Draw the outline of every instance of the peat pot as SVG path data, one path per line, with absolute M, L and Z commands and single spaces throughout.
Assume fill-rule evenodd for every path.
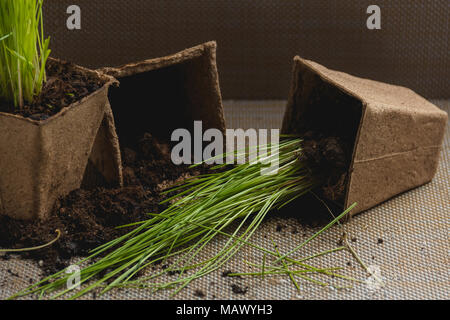
M 446 113 L 409 89 L 353 76 L 342 72 L 331 70 L 314 62 L 295 56 L 294 61 L 292 85 L 282 129 L 283 133 L 304 133 L 309 130 L 324 131 L 331 129 L 350 140 L 351 144 L 350 164 L 345 185 L 345 196 L 340 205 L 345 208 L 357 201 L 358 205 L 352 215 L 368 209 L 396 195 L 431 181 L 436 172 L 448 117 Z
M 91 171 L 103 176 L 105 180 L 113 184 L 121 184 L 120 152 L 118 146 L 118 140 L 115 130 L 113 116 L 108 101 L 108 88 L 118 82 L 113 78 L 98 72 L 75 66 L 76 70 L 92 74 L 104 83 L 101 88 L 80 100 L 64 108 L 56 114 L 45 120 L 38 121 L 7 113 L 0 113 L 0 213 L 18 219 L 44 219 L 52 208 L 57 198 L 65 195 L 81 186 L 84 180 L 96 180 L 84 175 L 89 160 Z
M 180 128 L 186 129 L 193 133 L 194 121 L 202 121 L 202 126 L 204 130 L 212 128 L 225 132 L 225 123 L 216 60 L 216 42 L 210 42 L 181 51 L 172 55 L 137 62 L 118 67 L 106 67 L 98 70 L 120 80 L 120 87 L 110 87 L 109 99 L 116 122 L 117 133 L 122 147 L 135 144 L 142 134 L 149 133 L 162 142 L 170 142 L 173 131 Z

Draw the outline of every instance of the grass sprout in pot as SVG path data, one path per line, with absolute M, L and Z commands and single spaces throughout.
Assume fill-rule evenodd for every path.
M 85 170 L 93 148 L 107 150 L 107 154 L 94 157 L 91 161 L 99 172 L 112 183 L 121 183 L 120 158 L 112 114 L 108 102 L 108 88 L 117 81 L 109 76 L 49 57 L 49 39 L 44 39 L 42 11 L 43 1 L 17 0 L 5 0 L 0 2 L 0 197 L 0 213 L 18 219 L 44 218 L 52 208 L 56 199 L 80 187 L 84 178 Z M 105 164 L 100 158 L 109 159 Z

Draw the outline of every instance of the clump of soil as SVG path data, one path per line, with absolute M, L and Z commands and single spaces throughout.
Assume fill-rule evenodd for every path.
M 227 270 L 223 272 L 222 273 L 222 277 L 229 277 L 229 275 L 233 273 L 231 270 Z
M 78 101 L 102 87 L 105 83 L 94 74 L 82 71 L 77 69 L 74 64 L 62 61 L 49 60 L 46 65 L 47 80 L 44 84 L 41 92 L 31 103 L 27 104 L 21 109 L 15 108 L 11 102 L 0 101 L 0 111 L 11 113 L 35 120 L 44 120 L 57 113 L 62 109 L 73 103 Z
M 239 285 L 235 284 L 232 284 L 231 287 L 233 293 L 236 294 L 245 295 L 247 293 L 248 289 L 248 287 L 243 287 Z
M 320 187 L 315 188 L 311 193 L 306 194 L 284 207 L 280 212 L 280 216 L 287 217 L 292 217 L 299 220 L 304 224 L 313 227 L 317 227 L 329 221 L 332 217 L 331 213 L 336 215 L 342 212 L 343 207 L 345 200 L 346 187 L 348 183 L 348 173 L 350 168 L 352 153 L 352 144 L 351 140 L 348 136 L 344 136 L 331 132 L 309 130 L 302 134 L 303 140 L 303 152 L 301 156 L 301 161 L 305 161 L 313 176 L 320 182 Z M 277 226 L 277 231 L 281 230 Z
M 24 248 L 36 246 L 49 242 L 56 237 L 55 229 L 59 229 L 62 233 L 61 238 L 51 246 L 41 250 L 21 253 L 21 257 L 41 261 L 40 265 L 45 274 L 51 274 L 60 270 L 68 265 L 70 257 L 87 256 L 89 251 L 130 231 L 130 229 L 115 229 L 118 226 L 148 219 L 147 213 L 159 213 L 166 207 L 159 204 L 163 199 L 160 192 L 175 182 L 188 176 L 198 175 L 205 167 L 190 169 L 186 166 L 175 166 L 170 159 L 169 147 L 165 144 L 158 141 L 149 133 L 145 133 L 133 148 L 125 146 L 122 151 L 125 183 L 123 188 L 110 188 L 100 187 L 88 190 L 84 189 L 75 190 L 67 196 L 58 200 L 52 212 L 45 221 L 35 221 L 31 222 L 14 220 L 5 216 L 0 216 L 0 247 L 7 248 Z
M 325 198 L 332 201 L 344 201 L 347 182 L 348 171 L 350 166 L 351 156 L 350 144 L 343 139 L 339 137 L 331 135 L 325 135 L 317 132 L 309 131 L 304 135 L 303 150 L 305 159 L 314 176 L 322 182 L 320 189 L 320 193 Z

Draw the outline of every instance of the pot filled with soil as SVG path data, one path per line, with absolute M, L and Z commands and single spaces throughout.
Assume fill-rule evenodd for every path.
M 358 202 L 358 207 L 352 211 L 353 215 L 370 208 L 398 194 L 431 181 L 436 172 L 447 120 L 447 114 L 409 89 L 353 76 L 341 72 L 330 70 L 314 62 L 295 57 L 293 71 L 292 87 L 283 123 L 282 133 L 300 134 L 304 139 L 304 148 L 310 164 L 327 177 L 324 184 L 317 191 L 324 200 L 341 208 L 347 207 L 354 202 Z
M 112 184 L 121 184 L 121 171 L 117 137 L 115 133 L 113 117 L 107 99 L 108 88 L 118 82 L 112 77 L 65 62 L 49 58 L 48 40 L 41 39 L 41 10 L 42 2 L 28 1 L 3 1 L 0 10 L 2 15 L 0 25 L 0 63 L 1 90 L 0 95 L 0 213 L 16 219 L 45 218 L 52 209 L 56 199 L 80 187 L 84 178 L 85 171 L 92 149 L 105 151 L 101 156 L 95 155 L 91 161 L 101 175 Z M 24 26 L 31 26 L 31 34 Z M 16 16 L 14 12 L 22 12 Z

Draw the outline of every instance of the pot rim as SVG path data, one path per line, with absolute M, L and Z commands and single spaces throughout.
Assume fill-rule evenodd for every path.
M 0 117 L 12 118 L 32 124 L 38 126 L 42 126 L 57 119 L 61 117 L 69 111 L 76 108 L 80 105 L 84 104 L 85 101 L 92 98 L 99 94 L 110 86 L 119 84 L 118 80 L 112 76 L 104 73 L 99 70 L 94 70 L 87 68 L 74 64 L 74 67 L 79 70 L 93 74 L 94 74 L 100 79 L 106 82 L 98 89 L 88 95 L 77 101 L 63 108 L 57 113 L 44 120 L 35 120 L 28 118 L 15 114 L 4 112 L 0 112 Z M 55 58 L 49 57 L 49 59 L 61 64 L 62 60 Z
M 111 76 L 118 79 L 134 75 L 138 73 L 143 73 L 170 66 L 175 64 L 179 64 L 192 59 L 199 58 L 209 51 L 216 49 L 217 45 L 215 41 L 210 41 L 205 43 L 183 50 L 173 54 L 162 57 L 148 59 L 137 62 L 133 62 L 116 67 L 103 67 L 96 70 L 99 72 Z

